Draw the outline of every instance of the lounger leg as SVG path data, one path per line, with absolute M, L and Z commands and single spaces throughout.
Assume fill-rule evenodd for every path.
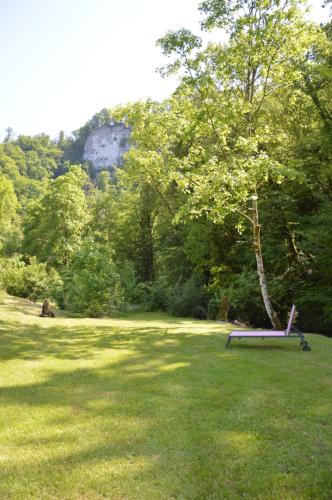
M 304 351 L 311 351 L 311 348 L 308 343 L 304 338 L 301 343 L 303 350 Z
M 308 342 L 307 341 L 304 336 L 305 335 L 301 335 L 300 337 L 301 339 L 300 346 L 302 347 L 303 351 L 311 351 L 311 349 Z
M 225 345 L 225 350 L 230 344 L 232 339 L 230 338 L 232 337 L 229 337 L 228 336 L 227 341 Z
M 300 335 L 301 340 L 300 344 L 304 352 L 305 351 L 311 351 L 311 349 L 309 345 L 309 344 L 305 338 L 305 336 L 304 335 Z
M 311 347 L 310 347 L 308 342 L 305 338 L 304 334 L 299 330 L 295 327 L 294 327 L 293 331 L 299 336 L 301 340 L 300 343 L 301 348 L 302 346 L 303 351 L 311 351 Z

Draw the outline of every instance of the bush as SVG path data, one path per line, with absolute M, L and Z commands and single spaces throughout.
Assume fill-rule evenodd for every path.
M 161 277 L 151 284 L 149 288 L 148 306 L 150 311 L 166 310 L 169 302 L 169 287 L 166 279 Z
M 176 316 L 194 316 L 194 313 L 201 315 L 203 307 L 205 310 L 205 318 L 207 314 L 207 294 L 203 284 L 197 277 L 192 277 L 181 286 L 178 286 L 173 292 L 170 298 L 169 309 L 172 314 Z
M 153 282 L 143 282 L 137 283 L 134 289 L 131 294 L 131 297 L 135 299 L 130 302 L 133 303 L 140 304 L 145 311 L 155 311 L 166 310 L 169 302 L 169 286 L 165 278 L 161 277 Z
M 54 298 L 58 289 L 62 287 L 62 283 L 60 277 L 54 269 L 47 270 L 46 263 L 38 263 L 34 256 L 27 265 L 20 256 L 12 256 L 14 257 L 0 259 L 1 285 L 9 294 L 29 299 L 33 301 L 42 300 L 46 297 L 50 297 Z
M 217 319 L 219 314 L 220 308 L 220 300 L 218 296 L 216 295 L 215 295 L 209 300 L 208 305 L 208 318 L 213 320 Z
M 123 290 L 123 297 L 125 302 L 131 304 L 136 304 L 142 302 L 142 291 L 138 283 L 133 263 L 127 261 L 120 266 L 118 270 L 120 276 L 121 286 Z
M 299 292 L 297 297 L 294 301 L 299 312 L 298 325 L 301 330 L 311 332 L 318 332 L 331 337 L 332 335 L 332 307 L 331 303 L 332 287 L 328 286 L 313 287 L 308 286 Z
M 93 317 L 108 316 L 113 316 L 119 311 L 123 302 L 123 291 L 121 285 L 120 276 L 112 259 L 113 253 L 111 249 L 105 245 L 91 241 L 87 241 L 80 250 L 74 257 L 68 270 L 64 276 L 65 286 L 65 304 L 67 309 L 72 312 L 82 314 Z
M 207 309 L 201 306 L 196 306 L 193 310 L 193 314 L 192 314 L 195 319 L 201 319 L 199 320 L 207 319 Z
M 21 260 L 20 256 L 16 256 L 9 258 L 1 258 L 0 263 L 0 273 L 1 287 L 8 293 L 15 296 L 22 297 L 26 297 L 27 295 L 25 291 L 24 282 L 24 273 L 25 263 Z
M 270 326 L 269 319 L 266 313 L 263 302 L 259 285 L 258 277 L 256 272 L 250 269 L 244 269 L 239 275 L 232 274 L 231 279 L 225 276 L 224 279 L 215 279 L 210 289 L 216 296 L 220 297 L 219 308 L 218 313 L 216 310 L 216 304 L 214 299 L 209 307 L 209 317 L 211 307 L 211 316 L 215 314 L 217 319 L 220 312 L 224 311 L 223 317 L 219 318 L 224 320 L 229 308 L 229 319 L 235 319 L 249 323 L 258 327 L 266 327 Z M 225 302 L 223 305 L 221 301 Z

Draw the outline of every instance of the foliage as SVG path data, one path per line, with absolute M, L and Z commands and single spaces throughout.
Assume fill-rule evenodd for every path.
M 62 285 L 61 280 L 57 272 L 53 269 L 47 270 L 46 264 L 37 262 L 36 258 L 32 257 L 27 265 L 20 256 L 14 256 L 10 258 L 0 258 L 0 265 L 1 278 L 0 285 L 7 293 L 20 297 L 27 298 L 32 301 L 43 300 L 46 298 L 54 298 L 57 294 Z
M 199 316 L 198 319 L 202 319 L 201 316 L 205 318 L 207 317 L 207 295 L 201 280 L 195 276 L 181 284 L 173 290 L 169 305 L 169 311 L 176 316 L 186 316 L 184 317 L 193 316 Z
M 139 288 L 139 285 L 133 262 L 125 261 L 118 265 L 118 270 L 120 278 L 121 286 L 123 293 L 123 299 L 126 304 L 136 304 L 141 302 L 141 292 Z
M 27 204 L 29 200 L 39 197 L 44 193 L 50 179 L 54 176 L 57 169 L 61 163 L 63 153 L 53 141 L 45 134 L 41 134 L 33 137 L 20 135 L 16 140 L 11 139 L 0 145 L 0 172 L 13 182 L 15 192 L 19 200 L 23 205 Z
M 42 199 L 31 205 L 24 227 L 24 247 L 30 255 L 35 255 L 43 261 L 58 267 L 68 264 L 71 257 L 81 244 L 82 234 L 86 219 L 86 202 L 83 188 L 88 179 L 79 167 L 73 167 L 68 173 L 56 179 L 52 184 Z
M 21 253 L 26 263 L 33 255 L 50 269 L 57 269 L 64 278 L 65 286 L 57 289 L 58 303 L 82 314 L 101 315 L 114 314 L 122 302 L 152 310 L 168 310 L 177 315 L 218 318 L 222 300 L 229 305 L 230 319 L 241 319 L 255 326 L 270 326 L 268 315 L 274 326 L 283 325 L 292 301 L 300 308 L 302 328 L 330 332 L 332 326 L 331 301 L 332 145 L 331 22 L 322 27 L 309 23 L 303 14 L 307 2 L 300 0 L 256 0 L 206 0 L 200 3 L 203 30 L 226 34 L 219 43 L 204 43 L 202 38 L 184 28 L 166 33 L 157 43 L 168 58 L 161 74 L 179 73 L 179 86 L 170 98 L 161 103 L 148 100 L 102 110 L 68 138 L 62 131 L 54 142 L 44 134 L 14 138 L 10 127 L 0 150 L 0 234 L 2 259 Z M 111 178 L 108 172 L 95 172 L 91 164 L 82 164 L 84 145 L 92 130 L 114 121 L 124 122 L 131 130 L 131 149 L 125 154 L 123 166 Z M 115 288 L 113 304 L 109 289 Z M 110 275 L 110 286 L 103 277 Z M 101 290 L 94 290 L 93 283 L 97 283 Z
M 119 310 L 123 301 L 123 294 L 120 277 L 112 258 L 114 253 L 108 246 L 87 240 L 73 257 L 70 266 L 69 270 L 63 273 L 65 285 L 65 299 L 67 309 L 72 312 L 94 317 L 115 315 Z
M 144 282 L 139 284 L 138 289 L 139 294 L 138 297 L 140 303 L 144 304 L 145 308 L 149 311 L 159 311 L 163 310 L 165 311 L 168 309 L 171 291 L 168 283 L 164 276 L 160 276 L 159 278 L 150 283 L 148 282 Z
M 12 183 L 4 176 L 0 174 L 0 244 L 2 243 L 6 235 L 10 231 L 12 224 L 13 220 L 15 216 L 17 207 L 17 200 Z

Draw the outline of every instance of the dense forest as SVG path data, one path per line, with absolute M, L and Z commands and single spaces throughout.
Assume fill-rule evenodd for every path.
M 332 324 L 332 23 L 320 27 L 305 20 L 301 0 L 207 0 L 201 3 L 202 31 L 220 30 L 222 43 L 204 44 L 200 37 L 185 29 L 168 33 L 157 42 L 165 56 L 166 65 L 159 70 L 163 77 L 176 73 L 180 82 L 173 95 L 163 102 L 141 101 L 102 111 L 68 138 L 62 131 L 55 141 L 46 135 L 16 137 L 9 128 L 0 149 L 0 286 L 10 294 L 35 300 L 50 298 L 72 314 L 99 316 L 119 315 L 138 307 L 154 310 L 166 310 L 175 315 L 226 320 L 235 318 L 256 326 L 284 326 L 290 305 L 294 302 L 300 311 L 299 324 L 306 331 L 330 333 Z M 125 155 L 123 167 L 111 176 L 108 171 L 96 172 L 92 165 L 82 161 L 84 144 L 90 132 L 111 121 L 122 122 L 131 128 L 131 148 Z

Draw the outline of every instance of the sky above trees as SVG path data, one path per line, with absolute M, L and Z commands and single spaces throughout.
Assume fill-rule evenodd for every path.
M 0 36 L 0 50 L 2 66 L 2 75 L 0 83 L 0 139 L 4 137 L 6 127 L 12 127 L 17 134 L 34 134 L 45 132 L 54 137 L 63 129 L 67 133 L 78 128 L 100 109 L 118 104 L 145 98 L 162 99 L 171 93 L 178 81 L 174 78 L 163 80 L 155 70 L 165 62 L 160 50 L 154 43 L 168 30 L 186 27 L 198 33 L 200 17 L 198 10 L 199 0 L 121 0 L 59 0 L 55 3 L 51 0 L 13 0 L 9 2 L 1 2 L 0 9 L 2 24 Z M 312 0 L 313 8 L 311 16 L 317 23 L 328 20 L 328 10 L 320 8 L 321 0 Z

